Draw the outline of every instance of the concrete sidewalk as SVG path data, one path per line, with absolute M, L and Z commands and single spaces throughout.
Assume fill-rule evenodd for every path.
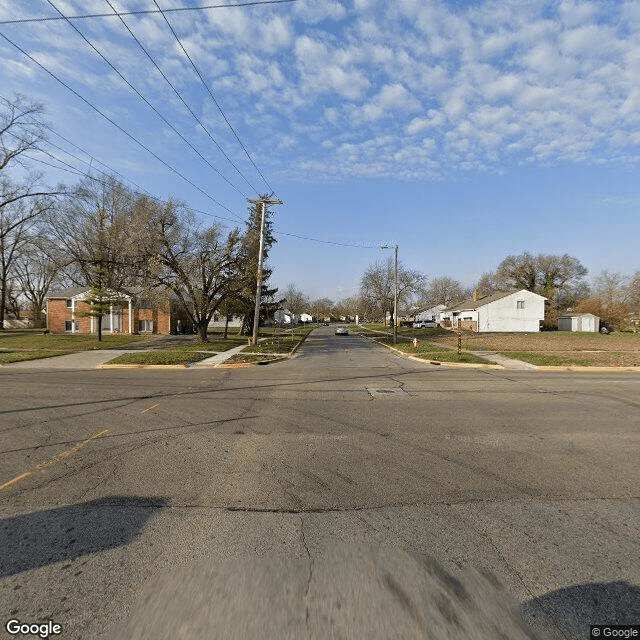
M 205 359 L 194 363 L 189 368 L 201 368 L 214 367 L 225 362 L 241 351 L 245 349 L 248 345 L 240 345 Z
M 21 369 L 51 369 L 84 370 L 97 369 L 104 363 L 120 355 L 133 352 L 131 350 L 117 349 L 111 350 L 91 350 L 76 353 L 33 360 L 2 364 L 2 367 Z

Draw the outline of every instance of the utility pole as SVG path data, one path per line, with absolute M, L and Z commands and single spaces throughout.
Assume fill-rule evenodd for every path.
M 395 252 L 394 263 L 394 316 L 393 339 L 393 343 L 397 345 L 397 333 L 398 319 L 397 315 L 398 309 L 398 245 L 396 244 L 394 248 Z
M 256 295 L 253 326 L 252 345 L 256 345 L 258 337 L 259 315 L 262 290 L 262 274 L 265 224 L 266 210 L 267 205 L 283 204 L 281 200 L 268 198 L 264 196 L 256 200 L 248 199 L 250 203 L 261 206 L 261 213 L 260 236 L 257 275 Z
M 394 244 L 394 301 L 393 324 L 393 343 L 397 345 L 397 327 L 398 319 L 397 321 L 398 295 L 398 244 Z M 386 249 L 391 248 L 390 245 L 381 245 L 380 249 Z

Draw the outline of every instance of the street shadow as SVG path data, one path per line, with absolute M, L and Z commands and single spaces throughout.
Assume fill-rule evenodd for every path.
M 580 584 L 551 592 L 543 596 L 528 601 L 522 605 L 521 610 L 524 618 L 533 626 L 541 625 L 548 626 L 550 620 L 556 629 L 560 629 L 566 638 L 590 638 L 590 625 L 628 625 L 637 624 L 640 619 L 640 587 L 621 581 L 616 582 Z
M 126 496 L 114 496 L 84 503 L 21 515 L 0 520 L 0 578 L 6 577 L 36 568 L 129 544 L 137 537 L 148 522 L 163 508 L 168 504 L 166 500 Z

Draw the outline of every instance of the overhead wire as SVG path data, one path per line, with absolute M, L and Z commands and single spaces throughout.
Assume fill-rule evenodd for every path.
M 83 159 L 45 138 L 46 144 L 50 145 L 80 162 L 89 165 L 90 169 L 95 169 L 106 176 L 115 175 L 134 186 L 137 190 L 133 190 L 134 194 L 140 196 L 145 195 L 155 202 L 162 203 L 161 199 L 155 196 L 132 180 L 126 177 L 81 147 L 64 136 L 49 125 L 43 125 L 43 127 L 65 142 L 90 158 L 92 162 Z M 41 159 L 30 156 L 24 156 L 30 159 L 50 167 L 84 177 L 103 185 L 107 185 L 107 181 L 99 179 L 89 173 L 71 165 L 43 149 L 39 148 L 38 150 L 70 168 L 62 167 L 58 165 L 54 165 Z M 235 219 L 225 217 L 201 210 L 189 207 L 196 213 L 215 218 L 232 222 L 235 224 L 241 219 L 239 215 L 233 212 Z M 92 165 L 93 161 L 107 168 L 108 172 Z M 0 99 L 9 105 L 10 101 L 5 97 L 0 94 Z M 12 137 L 19 138 L 16 134 L 8 132 Z
M 289 3 L 293 3 L 300 0 L 255 0 L 232 4 L 202 5 L 201 6 L 183 7 L 168 8 L 161 10 L 140 10 L 120 12 L 120 15 L 128 15 L 133 16 L 140 15 L 157 14 L 163 11 L 168 13 L 173 12 L 204 11 L 215 9 L 236 8 L 264 5 L 272 5 Z M 45 16 L 47 17 L 27 18 L 0 21 L 0 25 L 45 22 L 63 20 L 58 16 Z M 87 19 L 94 18 L 113 17 L 112 13 L 97 13 L 95 14 L 86 14 L 82 15 L 68 16 L 71 19 Z
M 214 166 L 172 123 L 168 121 L 160 111 L 129 81 L 118 69 L 115 65 L 110 62 L 84 34 L 61 12 L 51 0 L 46 0 L 66 21 L 74 30 L 92 49 L 127 85 L 148 107 L 152 109 L 157 116 L 187 145 L 217 174 L 230 185 L 233 189 L 246 199 L 246 195 Z
M 162 70 L 153 57 L 136 36 L 122 17 L 123 14 L 117 11 L 109 0 L 105 0 L 110 7 L 118 17 L 131 36 L 154 66 L 182 103 L 209 138 L 251 189 L 257 194 L 257 190 L 249 181 L 211 134 L 209 130 L 198 117 L 180 93 Z
M 206 197 L 220 207 L 232 215 L 237 216 L 234 212 L 205 191 L 174 167 L 167 162 L 138 139 L 132 134 L 126 130 L 86 98 L 32 56 L 20 46 L 5 35 L 4 33 L 0 32 L 0 37 L 2 38 L 68 90 L 106 120 L 157 160 L 163 165 Z
M 64 166 L 56 165 L 41 159 L 28 155 L 24 155 L 29 159 L 50 167 L 83 177 L 104 186 L 108 185 L 108 180 L 103 180 L 85 172 L 50 153 L 40 149 L 41 152 L 50 157 Z M 231 222 L 237 224 L 238 220 L 214 214 L 196 209 L 191 209 L 195 212 L 210 217 Z M 133 191 L 134 195 L 141 196 L 145 196 L 157 203 L 162 204 L 162 200 L 143 189 L 140 191 Z M 64 195 L 75 197 L 73 192 L 63 192 Z M 99 169 L 97 170 L 108 176 L 106 172 Z M 81 161 L 86 163 L 86 161 L 80 160 Z
M 260 170 L 248 151 L 246 147 L 231 124 L 225 113 L 213 94 L 209 86 L 198 68 L 184 46 L 165 14 L 164 10 L 161 10 L 156 0 L 152 0 L 162 16 L 177 42 L 187 58 L 205 88 L 231 131 L 245 153 L 251 163 L 271 193 L 275 193 L 273 189 Z

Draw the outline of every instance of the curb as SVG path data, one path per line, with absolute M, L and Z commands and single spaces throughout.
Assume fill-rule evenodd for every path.
M 515 369 L 519 371 L 569 372 L 614 373 L 640 373 L 640 366 L 634 367 L 630 366 L 624 367 L 606 367 L 588 366 L 584 367 L 572 365 L 560 366 L 538 366 L 535 365 L 531 368 Z M 495 369 L 512 370 L 498 364 L 453 363 L 437 361 L 432 361 L 407 354 L 391 346 L 378 342 L 382 346 L 408 359 L 428 364 L 464 368 Z
M 407 359 L 426 364 L 444 366 L 458 368 L 498 369 L 506 369 L 502 365 L 496 364 L 462 363 L 457 363 L 445 362 L 434 360 L 429 360 L 425 358 L 421 358 L 408 354 L 388 345 L 375 341 L 382 346 L 399 355 Z
M 537 366 L 537 371 L 562 371 L 585 372 L 591 372 L 595 373 L 604 372 L 631 372 L 640 373 L 640 366 L 613 366 L 609 367 L 587 366 L 583 367 L 574 365 L 568 365 L 564 366 Z
M 154 364 L 111 364 L 106 363 L 99 365 L 98 369 L 186 369 L 190 366 L 186 364 L 179 365 L 181 364 L 164 365 Z

